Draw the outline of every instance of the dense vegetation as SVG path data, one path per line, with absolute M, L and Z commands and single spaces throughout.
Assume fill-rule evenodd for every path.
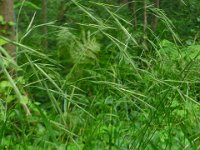
M 0 123 L 0 149 L 18 150 L 55 150 L 138 150 L 159 150 L 163 149 L 178 150 L 200 149 L 200 55 L 200 41 L 199 37 L 200 21 L 200 1 L 196 0 L 142 0 L 135 1 L 129 0 L 46 0 L 38 1 L 14 0 L 14 21 L 6 21 L 3 10 L 5 0 L 0 0 Z M 10 3 L 9 8 L 12 8 Z

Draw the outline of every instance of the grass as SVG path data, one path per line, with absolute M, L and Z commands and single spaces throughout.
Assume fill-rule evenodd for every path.
M 31 27 L 34 21 L 34 17 L 28 26 L 28 30 L 24 33 L 20 42 L 12 42 L 2 37 L 1 38 L 14 44 L 18 49 L 18 62 L 13 61 L 1 46 L 1 63 L 2 75 L 0 85 L 0 135 L 1 149 L 35 149 L 41 150 L 44 149 L 74 150 L 83 149 L 87 150 L 95 149 L 122 150 L 143 149 L 171 149 L 175 150 L 184 149 L 200 149 L 199 137 L 200 135 L 199 116 L 200 110 L 199 103 L 199 75 L 198 60 L 199 52 L 189 58 L 184 53 L 194 54 L 191 48 L 181 45 L 177 36 L 170 21 L 161 10 L 155 10 L 164 23 L 166 30 L 174 37 L 174 42 L 165 41 L 152 35 L 153 38 L 149 38 L 147 45 L 142 45 L 141 42 L 143 36 L 139 37 L 133 34 L 131 29 L 132 27 L 129 21 L 118 15 L 117 11 L 113 11 L 112 7 L 101 3 L 93 3 L 91 4 L 100 7 L 106 11 L 109 17 L 104 20 L 93 14 L 90 9 L 74 1 L 72 1 L 84 14 L 92 20 L 91 24 L 81 23 L 76 23 L 83 28 L 82 34 L 77 34 L 77 31 L 67 25 L 62 28 L 51 23 L 50 26 L 60 33 L 57 38 L 59 44 L 58 49 L 61 56 L 68 52 L 71 56 L 73 63 L 72 68 L 69 69 L 57 64 L 63 60 L 55 57 L 55 53 L 47 56 L 44 52 L 30 47 L 22 42 L 32 33 L 36 30 L 45 24 Z M 14 65 L 17 70 L 17 75 L 16 79 L 9 74 L 9 67 Z M 150 51 L 145 51 L 147 46 Z M 71 40 L 65 37 L 73 37 Z M 124 8 L 118 8 L 119 11 Z M 62 34 L 64 29 L 65 35 Z

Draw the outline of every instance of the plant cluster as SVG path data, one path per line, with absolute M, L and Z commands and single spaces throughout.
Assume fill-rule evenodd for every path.
M 145 149 L 150 150 L 171 149 L 175 150 L 184 149 L 200 149 L 200 97 L 199 93 L 200 87 L 199 81 L 200 71 L 200 48 L 198 26 L 199 18 L 196 14 L 198 1 L 189 0 L 186 2 L 162 1 L 160 9 L 154 7 L 151 2 L 147 1 L 147 13 L 156 15 L 159 19 L 157 30 L 153 32 L 149 24 L 144 34 L 142 19 L 138 19 L 142 14 L 143 3 L 137 0 L 137 30 L 132 22 L 133 15 L 129 10 L 129 1 L 112 1 L 108 2 L 104 0 L 90 1 L 79 0 L 61 1 L 62 6 L 57 0 L 49 0 L 48 7 L 49 13 L 46 24 L 40 21 L 42 3 L 37 0 L 33 2 L 25 1 L 15 1 L 17 41 L 13 41 L 0 35 L 0 149 L 41 150 L 45 149 L 72 150 L 108 150 L 122 150 Z M 16 59 L 13 59 L 3 46 L 8 43 L 12 43 L 16 48 Z M 185 8 L 183 10 L 168 13 L 178 7 Z M 190 22 L 185 23 L 186 17 L 190 17 Z M 48 43 L 47 47 L 43 44 L 46 39 Z M 47 29 L 47 34 L 40 34 Z M 187 24 L 184 30 L 180 28 Z M 4 20 L 0 17 L 0 23 Z M 14 67 L 15 73 L 11 72 Z M 54 18 L 61 18 L 61 20 L 57 20 Z M 180 20 L 179 16 L 184 16 Z

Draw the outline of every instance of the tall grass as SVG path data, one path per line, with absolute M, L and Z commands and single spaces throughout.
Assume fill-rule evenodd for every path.
M 132 26 L 129 21 L 118 13 L 120 11 L 124 9 L 125 5 L 119 7 L 101 3 L 89 3 L 94 7 L 98 7 L 107 14 L 107 18 L 102 18 L 96 14 L 94 10 L 76 1 L 72 1 L 75 6 L 91 21 L 85 22 L 76 22 L 81 29 L 76 31 L 68 25 L 60 27 L 53 23 L 32 26 L 34 19 L 29 23 L 28 28 L 21 37 L 18 42 L 14 42 L 0 36 L 0 38 L 12 43 L 18 48 L 18 58 L 16 63 L 2 47 L 0 48 L 1 54 L 1 60 L 0 103 L 0 135 L 1 149 L 61 149 L 77 150 L 80 149 L 105 149 L 114 150 L 122 149 L 126 150 L 141 149 L 199 149 L 199 137 L 200 133 L 199 116 L 199 71 L 198 62 L 199 58 L 198 45 L 191 47 L 185 47 L 179 42 L 181 41 L 176 34 L 172 24 L 163 11 L 148 7 L 149 11 L 156 13 L 165 26 L 165 30 L 175 37 L 173 42 L 159 38 L 149 29 L 148 34 L 150 33 L 147 45 L 142 45 L 141 41 L 143 37 L 141 31 L 132 31 Z M 47 56 L 42 50 L 32 48 L 23 41 L 36 31 L 43 25 L 46 25 L 56 30 L 57 36 L 56 40 L 58 44 L 56 52 Z M 17 71 L 16 79 L 9 74 L 9 68 L 14 66 Z M 63 59 L 69 59 L 73 66 L 70 68 L 60 65 L 59 63 L 66 64 L 70 62 Z M 54 57 L 57 53 L 58 57 Z

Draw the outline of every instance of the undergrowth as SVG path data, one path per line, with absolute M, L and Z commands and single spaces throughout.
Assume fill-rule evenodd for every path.
M 76 25 L 71 26 L 67 24 L 63 26 L 58 26 L 53 22 L 46 24 L 35 26 L 32 21 L 28 26 L 29 27 L 23 34 L 19 36 L 18 42 L 12 42 L 5 38 L 1 37 L 3 39 L 14 44 L 17 48 L 17 62 L 10 57 L 2 47 L 0 47 L 1 56 L 0 107 L 0 144 L 1 149 L 11 149 L 40 150 L 45 149 L 74 150 L 83 149 L 87 150 L 96 149 L 120 150 L 147 149 L 171 149 L 175 150 L 184 149 L 200 149 L 200 134 L 199 79 L 200 74 L 199 65 L 199 51 L 200 45 L 196 44 L 185 46 L 176 34 L 172 23 L 161 10 L 154 10 L 150 6 L 149 9 L 161 18 L 166 31 L 170 34 L 173 40 L 163 38 L 156 35 L 149 29 L 148 34 L 149 37 L 145 43 L 141 31 L 133 32 L 131 23 L 117 13 L 124 7 L 115 8 L 114 6 L 94 2 L 90 4 L 106 12 L 108 16 L 105 20 L 93 12 L 92 9 L 73 1 L 73 3 L 91 22 L 77 22 Z M 51 30 L 55 32 L 55 39 L 57 46 L 55 51 L 48 52 L 26 45 L 26 41 L 29 40 L 29 34 L 33 34 L 39 28 L 44 25 L 48 26 Z M 9 72 L 13 66 L 17 71 L 17 77 L 12 76 Z

